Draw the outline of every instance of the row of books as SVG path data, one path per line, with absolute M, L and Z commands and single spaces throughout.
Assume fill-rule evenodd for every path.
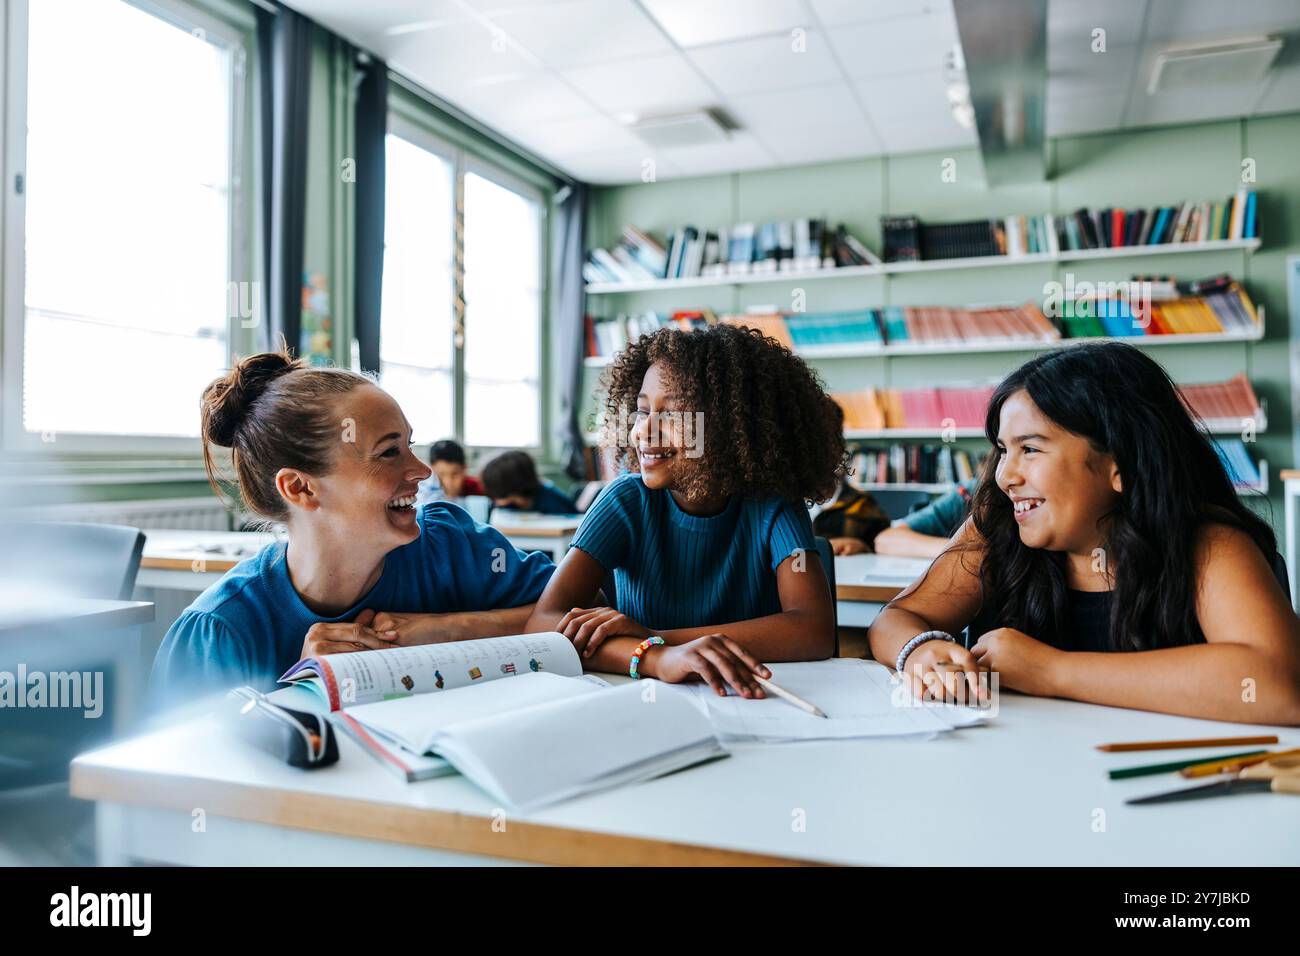
M 1203 421 L 1256 419 L 1261 410 L 1258 398 L 1248 378 L 1243 372 L 1224 382 L 1185 384 L 1178 386 L 1179 393 L 1189 410 Z
M 860 390 L 832 392 L 831 396 L 844 411 L 844 427 L 846 431 L 877 431 L 883 429 L 909 429 L 982 428 L 993 385 L 959 388 L 878 389 L 871 386 Z
M 610 357 L 620 351 L 629 343 L 662 327 L 673 326 L 687 330 L 716 323 L 718 319 L 711 309 L 681 310 L 671 313 L 648 311 L 640 313 L 622 313 L 610 318 L 585 317 L 587 352 L 588 357 Z
M 830 395 L 844 410 L 846 430 L 915 429 L 982 428 L 993 385 L 955 388 L 878 389 L 871 387 L 855 391 L 834 392 Z M 1258 417 L 1260 410 L 1258 399 L 1244 372 L 1226 381 L 1179 385 L 1178 390 L 1186 406 L 1202 420 L 1240 420 Z
M 1234 282 L 1224 288 L 1197 295 L 1161 301 L 1152 300 L 1147 304 L 1133 303 L 1123 298 L 1067 301 L 1063 304 L 1061 318 L 1068 338 L 1082 338 L 1102 336 L 1131 337 L 1151 335 L 1204 334 L 1251 334 L 1259 330 L 1259 318 L 1253 302 L 1241 286 Z
M 590 283 L 636 282 L 656 279 L 811 271 L 846 266 L 878 264 L 882 261 L 841 224 L 833 228 L 826 220 L 805 218 L 761 224 L 741 223 L 713 231 L 687 225 L 672 232 L 664 242 L 630 224 L 624 227 L 620 242 L 609 249 L 592 249 L 584 266 L 584 279 Z
M 830 346 L 862 346 L 911 345 L 939 347 L 1054 342 L 1063 338 L 1128 337 L 1189 334 L 1253 334 L 1259 330 L 1259 317 L 1251 298 L 1239 284 L 1224 276 L 1227 285 L 1208 286 L 1160 280 L 1177 298 L 1134 303 L 1124 298 L 1079 299 L 1049 306 L 1049 311 L 1062 313 L 1058 325 L 1034 303 L 1000 307 L 897 306 L 816 313 L 749 313 L 719 318 L 709 309 L 619 314 L 611 318 L 587 318 L 587 355 L 610 357 L 635 338 L 670 324 L 687 329 L 720 321 L 757 327 L 795 351 Z M 1204 295 L 1178 295 L 1177 288 L 1208 288 Z
M 1224 201 L 1181 202 L 1176 205 L 1135 209 L 1082 207 L 1068 214 L 1021 215 L 938 224 L 922 223 L 917 216 L 881 216 L 885 262 L 896 262 L 994 256 L 1016 257 L 1034 254 L 1117 247 L 1191 243 L 1215 240 L 1256 238 L 1261 234 L 1255 190 L 1243 187 Z
M 955 484 L 964 482 L 973 477 L 986 456 L 972 457 L 968 451 L 948 445 L 912 444 L 893 444 L 886 447 L 859 446 L 853 450 L 851 463 L 854 482 L 859 485 L 915 483 L 934 484 Z M 1261 471 L 1240 438 L 1218 438 L 1212 442 L 1228 474 L 1238 488 L 1259 488 L 1262 483 Z
M 1258 488 L 1262 483 L 1262 476 L 1259 466 L 1249 454 L 1243 440 L 1239 438 L 1216 438 L 1213 443 L 1226 470 L 1236 486 L 1240 488 Z
M 886 447 L 858 446 L 852 452 L 853 481 L 858 484 L 889 484 L 906 483 L 953 484 L 966 481 L 973 477 L 983 457 L 973 458 L 968 451 L 948 445 L 894 444 Z

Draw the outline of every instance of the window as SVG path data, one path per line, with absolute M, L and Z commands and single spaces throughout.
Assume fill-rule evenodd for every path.
M 451 161 L 400 136 L 389 134 L 386 139 L 386 184 L 385 239 L 380 342 L 381 354 L 380 381 L 406 413 L 417 442 L 432 442 L 454 434 L 453 339 L 453 271 L 455 166 Z
M 231 35 L 161 17 L 120 0 L 63 0 L 26 4 L 26 88 L 14 91 L 10 106 L 26 120 L 24 188 L 14 207 L 22 218 L 21 274 L 10 251 L 10 274 L 24 275 L 20 303 L 8 303 L 21 317 L 21 393 L 7 393 L 20 410 L 6 425 L 21 438 L 108 435 L 198 437 L 197 394 L 227 366 L 232 297 L 242 294 L 232 283 L 234 107 L 241 89 L 242 50 Z
M 541 209 L 539 201 L 476 173 L 465 176 L 465 404 L 464 437 L 470 445 L 532 447 L 540 444 L 540 403 L 539 399 L 541 268 Z
M 380 382 L 402 407 L 412 425 L 415 441 L 425 443 L 451 436 L 477 447 L 538 447 L 541 443 L 542 202 L 538 192 L 501 171 L 468 159 L 464 152 L 426 132 L 415 119 L 395 108 L 386 143 L 387 166 Z M 456 206 L 458 190 L 461 194 L 463 222 L 459 260 L 464 268 L 457 284 Z M 464 299 L 463 338 L 458 340 L 455 303 L 458 287 Z

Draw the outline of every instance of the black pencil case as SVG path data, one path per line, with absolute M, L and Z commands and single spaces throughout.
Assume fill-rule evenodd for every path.
M 270 701 L 262 694 L 250 687 L 239 687 L 229 693 L 226 702 L 226 720 L 237 736 L 290 765 L 304 769 L 312 769 L 328 766 L 338 761 L 338 747 L 334 729 L 325 715 L 283 707 Z

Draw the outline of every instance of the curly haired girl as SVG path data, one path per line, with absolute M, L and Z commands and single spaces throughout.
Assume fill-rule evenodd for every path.
M 764 696 L 753 675 L 771 676 L 760 661 L 812 660 L 829 657 L 834 643 L 832 597 L 817 555 L 806 504 L 832 496 L 848 465 L 840 408 L 826 395 L 814 373 L 786 348 L 753 328 L 719 325 L 691 331 L 667 328 L 637 340 L 619 354 L 604 376 L 606 439 L 630 472 L 611 483 L 594 503 L 530 619 L 528 630 L 562 630 L 594 670 L 626 673 L 637 645 L 653 637 L 663 641 L 646 649 L 635 672 L 670 682 L 702 679 L 721 695 L 729 686 L 744 697 Z M 614 607 L 596 606 L 602 587 L 612 575 Z

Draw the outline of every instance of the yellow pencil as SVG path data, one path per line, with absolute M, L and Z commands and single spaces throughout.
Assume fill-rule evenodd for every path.
M 780 697 L 795 706 L 814 716 L 828 719 L 826 714 L 815 706 L 767 679 L 754 675 L 757 683 L 766 690 Z
M 1280 756 L 1300 756 L 1300 749 L 1292 749 L 1264 753 L 1249 757 L 1237 757 L 1197 764 L 1179 771 L 1180 775 L 1186 778 L 1192 778 L 1223 773 L 1233 773 L 1247 766 L 1267 761 Z

